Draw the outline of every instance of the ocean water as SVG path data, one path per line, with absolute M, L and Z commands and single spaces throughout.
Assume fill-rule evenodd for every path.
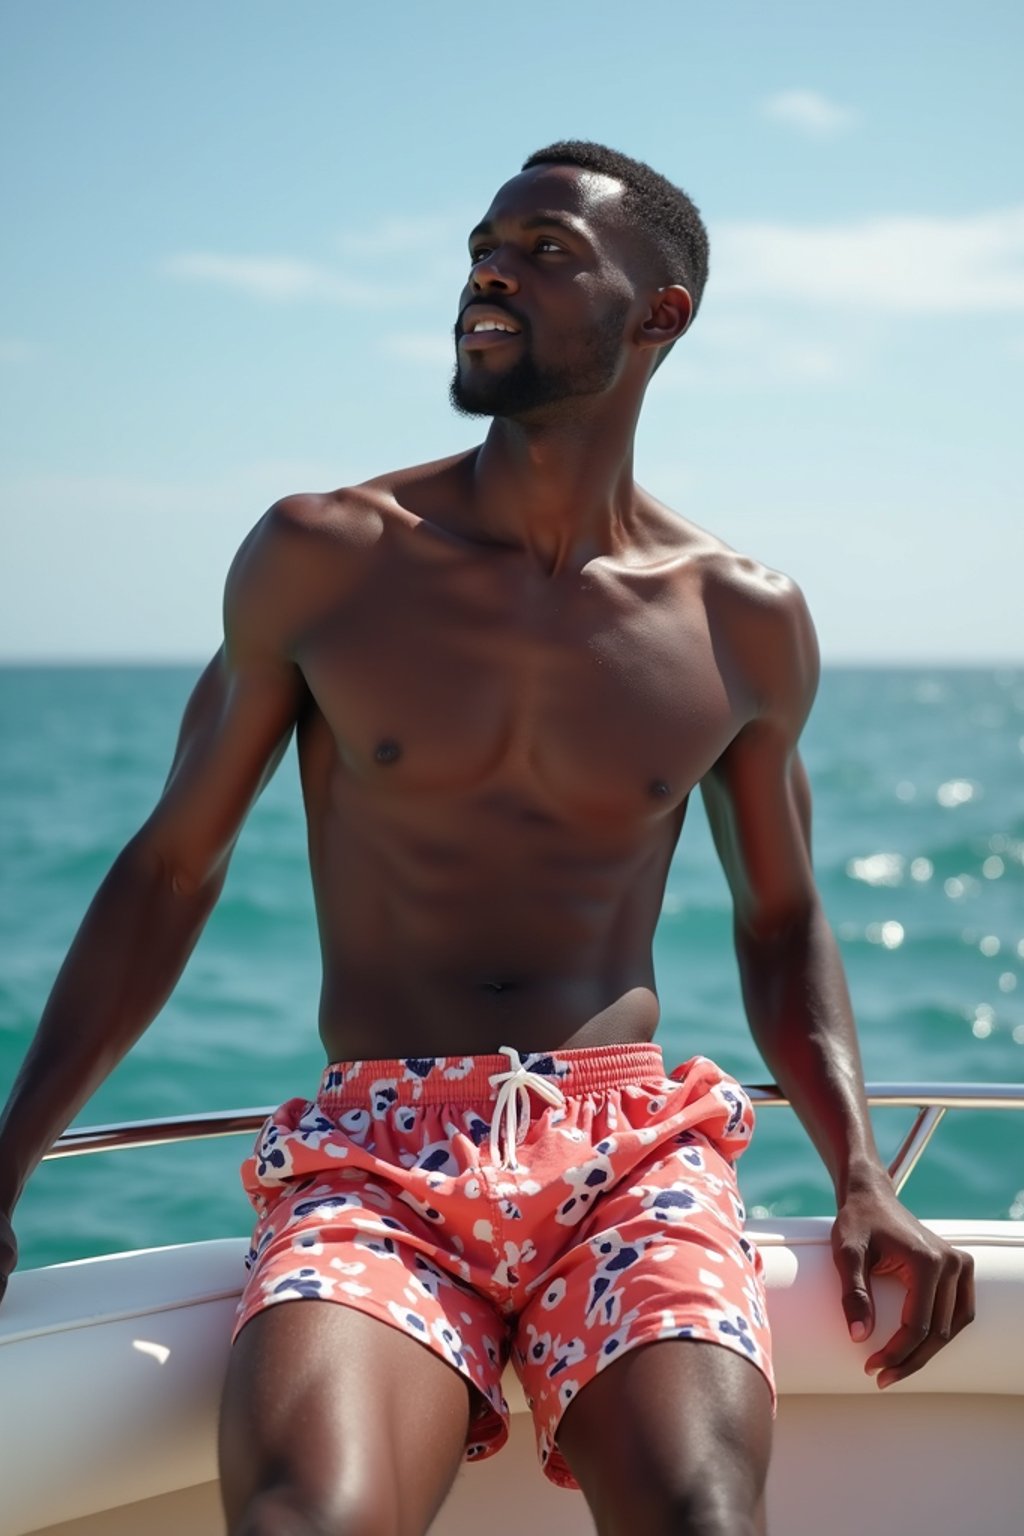
M 814 852 L 818 883 L 847 971 L 868 1082 L 1024 1082 L 1024 668 L 932 669 L 827 668 L 801 745 L 814 791 Z M 183 706 L 199 669 L 184 667 L 0 668 L 0 1093 L 6 1094 L 78 922 L 115 854 L 148 813 L 164 782 Z M 294 749 L 248 819 L 224 893 L 170 1002 L 81 1114 L 79 1124 L 270 1104 L 314 1091 L 323 1059 L 316 1033 L 318 957 Z M 246 1142 L 232 1139 L 56 1161 L 39 1168 L 16 1213 L 23 1266 L 249 1230 L 251 1213 L 236 1179 Z M 732 943 L 729 893 L 695 794 L 672 868 L 655 948 L 663 1021 L 659 1035 L 669 1066 L 701 1051 L 750 1084 L 768 1081 L 745 1022 Z M 1024 1215 L 1024 1114 L 950 1111 L 903 1194 L 915 1213 L 999 1218 Z M 797 1215 L 830 1212 L 831 1185 L 799 1121 L 789 1110 L 764 1110 L 739 1172 L 748 1207 L 756 1214 Z M 894 1151 L 913 1114 L 875 1111 L 882 1153 Z

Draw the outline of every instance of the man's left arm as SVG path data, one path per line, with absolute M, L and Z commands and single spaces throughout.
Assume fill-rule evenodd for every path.
M 770 1072 L 802 1121 L 833 1179 L 837 1208 L 831 1243 L 842 1286 L 842 1304 L 852 1339 L 868 1338 L 874 1327 L 871 1273 L 895 1274 L 907 1290 L 899 1330 L 864 1363 L 882 1388 L 917 1371 L 974 1317 L 973 1260 L 925 1229 L 898 1199 L 874 1141 L 852 1008 L 840 954 L 816 887 L 811 860 L 811 793 L 796 746 L 817 689 L 819 661 L 813 626 L 800 590 L 786 578 L 767 571 L 730 596 L 729 648 L 756 698 L 756 711 L 702 781 L 701 787 L 715 843 L 733 895 L 735 943 L 744 1002 L 753 1037 Z

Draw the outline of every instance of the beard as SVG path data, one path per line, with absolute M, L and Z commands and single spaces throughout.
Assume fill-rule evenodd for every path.
M 538 363 L 529 350 L 528 335 L 523 331 L 523 353 L 515 363 L 500 372 L 478 369 L 470 377 L 458 356 L 448 392 L 454 409 L 463 415 L 516 418 L 561 401 L 601 393 L 614 381 L 620 363 L 624 322 L 631 302 L 623 297 L 608 313 L 600 325 L 567 337 L 563 348 L 568 360 L 551 366 Z

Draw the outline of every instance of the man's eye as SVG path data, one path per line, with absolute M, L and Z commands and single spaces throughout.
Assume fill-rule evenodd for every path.
M 545 238 L 538 242 L 538 250 L 546 247 L 555 252 L 561 253 L 562 248 L 558 243 L 551 239 Z
M 476 264 L 492 251 L 492 247 L 479 246 L 470 252 L 471 263 Z

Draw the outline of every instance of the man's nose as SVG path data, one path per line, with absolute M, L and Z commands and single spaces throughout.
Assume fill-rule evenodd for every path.
M 495 252 L 483 258 L 473 266 L 470 277 L 470 284 L 474 292 L 479 294 L 493 292 L 515 293 L 518 289 L 518 282 L 512 270 L 509 262 L 500 258 L 499 253 Z

